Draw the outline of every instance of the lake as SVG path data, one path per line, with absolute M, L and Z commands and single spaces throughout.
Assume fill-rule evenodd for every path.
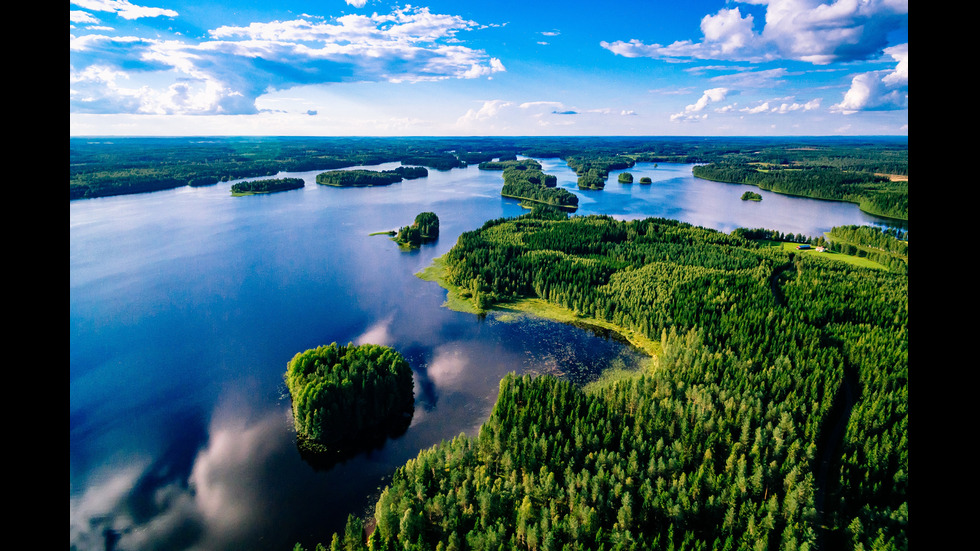
M 423 449 L 461 433 L 475 435 L 492 408 L 501 378 L 508 372 L 550 373 L 584 384 L 609 366 L 635 367 L 643 358 L 626 344 L 578 328 L 529 317 L 474 316 L 443 309 L 446 291 L 413 275 L 450 249 L 462 232 L 478 228 L 485 220 L 524 213 L 515 200 L 501 198 L 502 173 L 472 167 L 444 172 L 429 170 L 429 177 L 378 188 L 337 188 L 315 185 L 316 172 L 279 174 L 306 180 L 304 189 L 266 195 L 230 197 L 230 182 L 204 187 L 70 202 L 70 547 L 76 549 L 290 549 L 298 540 L 309 548 L 341 529 L 348 514 L 366 515 L 395 469 Z M 287 363 L 297 352 L 332 342 L 378 343 L 394 347 L 407 357 L 415 372 L 416 411 L 406 434 L 323 471 L 299 457 L 283 375 Z M 641 163 L 629 170 L 635 177 L 651 176 L 653 185 L 618 184 L 616 170 L 603 191 L 577 191 L 575 174 L 559 159 L 541 159 L 544 170 L 581 198 L 578 214 L 608 214 L 621 219 L 667 217 L 728 232 L 737 227 L 763 227 L 815 236 L 841 224 L 883 224 L 851 204 L 803 199 L 692 178 L 690 165 Z M 440 218 L 440 240 L 406 253 L 387 237 L 368 234 L 407 225 L 422 211 L 434 211 Z M 740 201 L 746 189 L 760 192 L 763 202 Z M 365 168 L 390 169 L 396 164 Z

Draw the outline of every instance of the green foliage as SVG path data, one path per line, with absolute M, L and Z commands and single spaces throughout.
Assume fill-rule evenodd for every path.
M 335 343 L 296 354 L 288 364 L 285 379 L 291 396 L 295 427 L 301 439 L 328 448 L 364 438 L 368 433 L 384 431 L 396 419 L 412 411 L 414 403 L 412 370 L 402 356 L 391 348 L 372 344 L 339 346 Z
M 627 172 L 619 173 L 618 179 L 618 183 L 629 184 L 633 183 L 634 179 L 632 174 Z
M 376 540 L 381 548 L 649 549 L 653 548 L 814 549 L 822 525 L 826 545 L 907 548 L 907 275 L 861 269 L 760 245 L 748 236 L 773 237 L 776 231 L 746 230 L 729 235 L 668 220 L 652 219 L 622 222 L 599 216 L 566 218 L 546 209 L 517 218 L 488 221 L 480 230 L 465 233 L 447 257 L 450 279 L 490 302 L 513 296 L 539 297 L 658 336 L 665 346 L 657 370 L 650 375 L 624 378 L 588 394 L 554 378 L 505 377 L 493 413 L 475 440 L 461 436 L 427 450 L 398 470 L 376 505 Z M 840 402 L 849 365 L 856 369 L 861 393 L 849 419 L 843 454 L 831 467 L 837 474 L 818 488 L 817 473 L 828 431 L 845 411 Z M 816 511 L 817 490 L 826 493 L 824 512 Z
M 439 234 L 439 220 L 436 214 L 432 212 L 423 212 L 416 216 L 414 223 L 410 226 L 402 227 L 398 232 L 394 239 L 401 244 L 412 247 L 416 247 L 423 243 L 433 241 L 437 239 Z
M 640 178 L 639 183 L 644 185 L 648 185 L 652 184 L 652 179 L 649 177 L 645 177 L 645 176 Z
M 544 173 L 530 165 L 521 166 L 520 164 L 506 167 L 503 172 L 504 184 L 501 191 L 502 196 L 511 197 L 571 210 L 577 209 L 578 204 L 578 197 L 565 189 L 557 188 L 557 177 Z M 533 163 L 539 167 L 541 166 L 535 162 Z
M 858 203 L 861 209 L 871 213 L 908 220 L 908 181 L 891 182 L 887 177 L 868 172 L 850 171 L 829 167 L 815 166 L 771 167 L 763 169 L 746 163 L 713 163 L 694 167 L 693 172 L 695 176 L 709 180 L 754 185 L 766 190 L 794 195 Z
M 742 194 L 741 199 L 743 201 L 762 201 L 762 196 L 756 192 L 747 191 Z
M 304 181 L 299 178 L 285 178 L 281 179 L 274 179 L 260 180 L 237 183 L 231 186 L 231 193 L 236 196 L 243 195 L 265 193 L 270 193 L 298 189 L 304 187 Z

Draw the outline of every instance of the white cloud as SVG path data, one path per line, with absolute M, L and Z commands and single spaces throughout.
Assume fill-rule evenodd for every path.
M 366 5 L 367 1 L 368 0 L 345 0 L 347 4 L 353 6 L 357 8 L 362 8 Z
M 101 99 L 96 81 L 89 81 L 85 91 L 72 87 L 71 98 L 89 97 L 85 103 L 71 102 L 71 112 L 114 112 L 212 114 L 256 113 L 255 99 L 268 92 L 303 85 L 348 81 L 418 82 L 453 78 L 464 79 L 487 77 L 506 70 L 500 59 L 488 56 L 484 51 L 462 46 L 456 37 L 459 32 L 479 28 L 478 24 L 457 16 L 432 13 L 429 9 L 407 6 L 385 14 L 360 15 L 350 14 L 325 22 L 304 18 L 287 21 L 257 22 L 244 26 L 223 26 L 210 31 L 211 40 L 201 42 L 149 40 L 135 38 L 88 35 L 70 38 L 71 65 L 85 68 L 87 58 L 93 64 L 126 67 L 131 81 L 138 84 L 137 91 L 103 87 Z
M 749 14 L 743 16 L 739 8 L 719 10 L 715 15 L 706 15 L 701 21 L 702 42 L 678 41 L 669 45 L 647 44 L 639 40 L 600 42 L 601 46 L 619 55 L 630 57 L 717 59 L 756 61 L 779 59 L 792 59 L 818 64 L 871 58 L 887 47 L 887 35 L 908 18 L 908 0 L 838 0 L 828 3 L 817 0 L 754 0 L 745 3 L 766 5 L 765 23 L 761 32 L 755 32 L 753 15 Z
M 706 119 L 708 114 L 703 112 L 710 104 L 724 101 L 730 92 L 727 88 L 715 88 L 706 90 L 696 103 L 688 105 L 682 112 L 670 116 L 670 121 L 688 121 L 693 122 Z
M 79 10 L 70 10 L 70 22 L 77 24 L 94 24 L 99 23 L 99 20 L 87 12 Z
M 487 121 L 496 118 L 502 110 L 513 105 L 513 103 L 505 100 L 486 100 L 478 110 L 469 109 L 466 114 L 459 118 L 456 126 L 467 127 L 477 122 Z
M 178 12 L 170 9 L 139 6 L 133 4 L 126 0 L 72 0 L 69 3 L 88 10 L 115 13 L 119 16 L 125 19 L 130 20 L 147 17 L 158 17 L 163 16 L 170 17 L 174 17 L 178 16 Z
M 783 78 L 788 75 L 788 71 L 783 68 L 776 68 L 776 69 L 757 71 L 747 71 L 726 75 L 722 75 L 710 78 L 712 82 L 724 85 L 730 88 L 774 88 L 783 83 Z
M 908 107 L 908 44 L 903 44 L 884 51 L 897 62 L 895 69 L 890 71 L 872 71 L 856 75 L 852 79 L 851 86 L 840 103 L 832 106 L 830 110 L 847 115 L 862 111 L 903 109 Z

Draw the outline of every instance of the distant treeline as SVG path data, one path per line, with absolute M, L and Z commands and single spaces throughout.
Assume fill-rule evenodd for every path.
M 537 297 L 660 339 L 665 349 L 654 372 L 616 382 L 589 394 L 556 378 L 505 377 L 492 415 L 475 438 L 459 437 L 422 452 L 397 471 L 378 501 L 369 544 L 359 519 L 352 517 L 332 545 L 347 549 L 775 549 L 908 548 L 908 275 L 858 268 L 820 256 L 793 254 L 745 235 L 773 236 L 762 229 L 727 234 L 661 218 L 620 222 L 604 216 L 572 217 L 541 206 L 521 218 L 491 220 L 478 230 L 464 233 L 446 258 L 449 279 L 485 306 L 519 297 Z M 848 427 L 839 442 L 831 437 L 838 422 Z M 844 395 L 858 396 L 850 411 Z M 825 462 L 830 476 L 819 474 Z
M 271 179 L 242 182 L 232 185 L 231 192 L 234 195 L 242 195 L 285 191 L 302 188 L 305 184 L 303 179 L 299 178 L 285 178 L 281 179 Z
M 788 168 L 776 167 L 763 168 L 747 164 L 729 164 L 714 163 L 694 167 L 693 172 L 695 176 L 709 180 L 754 185 L 766 190 L 801 196 L 858 203 L 861 209 L 872 214 L 908 220 L 908 181 L 891 182 L 887 177 L 868 172 L 847 171 L 835 168 L 805 166 Z
M 495 160 L 516 160 L 516 155 L 565 159 L 580 176 L 582 188 L 601 188 L 612 169 L 627 168 L 636 162 L 724 163 L 729 164 L 761 163 L 780 167 L 803 166 L 836 170 L 908 175 L 907 138 L 806 138 L 724 138 L 510 137 L 498 138 L 70 138 L 70 199 L 146 192 L 185 186 L 210 185 L 222 181 L 274 175 L 281 171 L 332 170 L 354 166 L 398 162 L 443 170 Z M 869 204 L 869 208 L 887 209 L 888 205 Z

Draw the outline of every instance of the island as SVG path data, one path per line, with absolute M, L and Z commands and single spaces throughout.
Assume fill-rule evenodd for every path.
M 436 240 L 439 234 L 439 220 L 436 214 L 432 212 L 422 212 L 416 216 L 413 225 L 402 227 L 393 238 L 397 242 L 403 246 L 411 248 L 417 247 L 424 243 L 430 242 Z
M 634 180 L 633 175 L 628 172 L 624 172 L 619 174 L 618 178 L 618 182 L 624 184 L 632 184 Z
M 236 183 L 230 187 L 232 196 L 242 196 L 258 194 L 264 194 L 285 191 L 302 188 L 305 184 L 303 179 L 299 178 L 284 178 L 280 179 L 268 179 Z
M 514 166 L 503 170 L 504 185 L 501 190 L 501 195 L 505 197 L 520 199 L 523 205 L 528 204 L 543 204 L 566 210 L 573 211 L 578 208 L 578 197 L 567 190 L 557 187 L 557 176 L 546 174 L 537 169 Z
M 333 343 L 296 354 L 288 363 L 285 379 L 291 398 L 294 421 L 299 446 L 307 451 L 327 453 L 353 446 L 407 425 L 405 418 L 410 419 L 414 408 L 414 387 L 412 369 L 400 353 L 388 347 L 370 344 L 340 346 Z
M 756 192 L 747 191 L 741 195 L 741 201 L 753 201 L 757 202 L 762 201 L 762 196 Z
M 367 170 L 340 170 L 328 171 L 317 175 L 316 180 L 317 184 L 339 187 L 359 187 L 382 186 L 390 185 L 406 179 L 415 179 L 424 177 L 428 175 L 427 169 L 423 167 L 399 167 L 392 170 L 379 171 Z
M 639 183 L 642 185 L 648 185 L 652 184 L 652 178 L 648 177 L 645 176 L 640 178 Z

